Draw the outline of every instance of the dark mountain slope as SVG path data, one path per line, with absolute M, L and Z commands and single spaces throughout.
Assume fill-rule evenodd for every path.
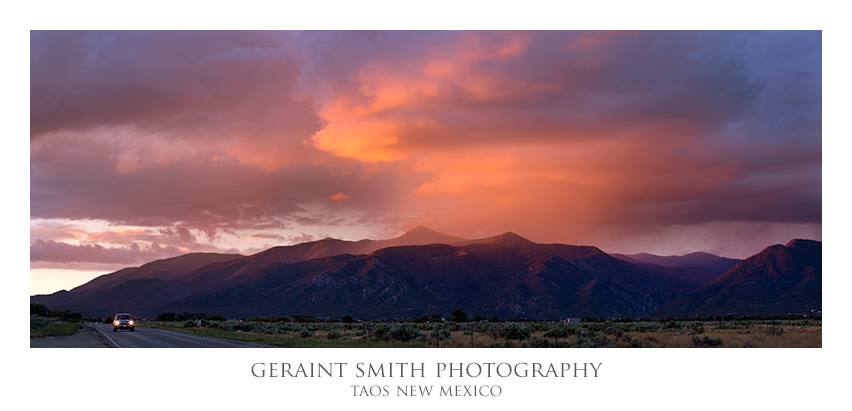
M 77 312 L 86 312 L 93 316 L 106 315 L 124 305 L 124 297 L 115 297 L 127 293 L 131 293 L 142 286 L 149 286 L 171 281 L 191 271 L 205 266 L 239 259 L 244 256 L 233 254 L 198 253 L 192 253 L 181 256 L 158 260 L 137 267 L 127 268 L 108 274 L 100 276 L 88 282 L 69 291 L 62 291 L 48 295 L 38 295 L 30 297 L 32 302 L 41 303 L 49 307 L 61 307 Z
M 658 317 L 708 315 L 781 315 L 791 313 L 805 313 L 814 310 L 821 310 L 822 270 L 822 251 L 821 242 L 810 240 L 794 240 L 785 245 L 772 245 L 758 254 L 742 261 L 726 273 L 706 286 L 677 298 L 661 307 L 653 315 Z
M 278 246 L 250 256 L 202 253 L 193 253 L 173 258 L 155 261 L 136 268 L 127 268 L 102 276 L 70 291 L 62 291 L 49 295 L 32 296 L 30 300 L 52 307 L 68 307 L 73 310 L 99 313 L 124 307 L 128 310 L 146 305 L 148 301 L 160 301 L 177 299 L 216 289 L 226 282 L 237 278 L 249 272 L 274 263 L 293 263 L 318 258 L 347 254 L 365 254 L 383 247 L 408 244 L 424 244 L 463 241 L 457 238 L 419 226 L 397 238 L 384 240 L 345 241 L 331 238 L 288 246 Z M 126 296 L 119 287 L 129 287 L 133 292 Z M 160 284 L 166 281 L 177 280 L 168 284 Z
M 73 292 L 95 292 L 111 288 L 124 282 L 134 279 L 172 280 L 190 271 L 209 264 L 237 259 L 244 256 L 236 254 L 198 253 L 191 253 L 176 257 L 158 260 L 145 264 L 137 268 L 126 268 L 113 273 L 100 276 L 86 283 L 71 290 Z

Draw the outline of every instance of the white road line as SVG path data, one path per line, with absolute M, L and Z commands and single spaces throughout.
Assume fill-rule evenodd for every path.
M 95 326 L 90 326 L 100 333 L 116 346 L 118 348 L 123 348 L 116 342 L 105 333 L 97 327 Z

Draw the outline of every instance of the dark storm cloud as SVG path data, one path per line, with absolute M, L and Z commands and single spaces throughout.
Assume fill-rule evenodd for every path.
M 37 137 L 53 131 L 84 130 L 107 126 L 130 124 L 149 130 L 163 129 L 182 132 L 180 136 L 192 135 L 192 129 L 210 130 L 219 127 L 234 127 L 233 120 L 244 120 L 236 128 L 247 127 L 246 121 L 257 121 L 261 127 L 276 120 L 268 118 L 269 111 L 259 109 L 268 104 L 287 118 L 289 127 L 309 130 L 317 126 L 308 103 L 293 102 L 289 92 L 299 73 L 299 66 L 288 47 L 296 34 L 284 32 L 44 32 L 33 31 L 31 37 L 31 137 Z

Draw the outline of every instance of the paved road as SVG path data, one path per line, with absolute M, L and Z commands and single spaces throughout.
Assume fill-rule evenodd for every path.
M 137 327 L 134 332 L 122 330 L 113 333 L 111 324 L 86 324 L 101 334 L 108 341 L 110 346 L 121 348 L 254 348 L 267 346 L 259 344 L 209 337 L 165 330 Z

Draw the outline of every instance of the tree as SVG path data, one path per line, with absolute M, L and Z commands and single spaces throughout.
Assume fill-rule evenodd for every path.
M 349 324 L 354 322 L 354 319 L 349 315 L 344 315 L 346 316 L 342 317 L 342 323 Z
M 459 308 L 455 308 L 451 313 L 451 316 L 450 321 L 458 323 L 467 322 L 468 322 L 467 313 L 466 313 Z
M 42 304 L 35 303 L 31 303 L 30 306 L 30 314 L 33 315 L 38 315 L 42 317 L 47 317 L 48 315 L 48 309 Z

